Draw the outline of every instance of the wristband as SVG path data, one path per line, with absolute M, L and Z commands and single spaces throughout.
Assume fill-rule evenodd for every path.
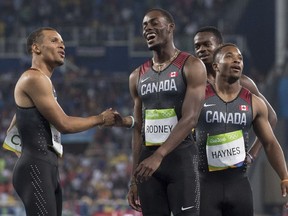
M 282 183 L 288 182 L 288 179 L 285 179 L 281 180 L 281 184 Z
M 247 152 L 247 155 L 250 159 L 252 164 L 254 162 L 254 158 L 251 154 Z
M 131 127 L 130 125 L 129 129 L 133 128 L 135 124 L 135 120 L 133 116 L 128 116 L 131 118 L 132 122 Z

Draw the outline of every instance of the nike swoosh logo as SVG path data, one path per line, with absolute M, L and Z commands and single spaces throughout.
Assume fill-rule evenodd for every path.
M 217 105 L 215 104 L 208 104 L 204 103 L 204 107 L 209 107 Z
M 151 78 L 149 77 L 146 78 L 141 80 L 140 79 L 140 83 L 142 83 L 148 80 L 149 79 Z
M 194 206 L 184 207 L 182 205 L 181 210 L 183 211 L 194 208 Z

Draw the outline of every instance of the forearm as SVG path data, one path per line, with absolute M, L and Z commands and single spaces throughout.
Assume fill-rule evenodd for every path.
M 105 119 L 101 113 L 100 115 L 87 117 L 73 117 L 69 116 L 66 120 L 57 125 L 54 125 L 60 132 L 64 134 L 69 133 L 76 133 L 81 132 L 87 130 L 96 126 L 100 126 L 104 124 L 105 123 Z
M 268 148 L 265 148 L 265 151 L 269 162 L 278 175 L 281 180 L 286 179 L 288 179 L 288 176 L 286 163 L 283 152 L 281 148 L 278 143 L 278 145 L 272 146 Z
M 132 140 L 132 167 L 131 182 L 135 182 L 135 179 L 134 174 L 139 162 L 140 155 L 142 147 L 141 136 L 141 132 L 137 131 L 136 132 L 134 128 L 134 130 Z
M 258 138 L 256 137 L 252 145 L 251 144 L 251 148 L 248 151 L 248 152 L 252 157 L 254 161 L 258 156 L 262 148 L 262 144 Z
M 160 155 L 163 158 L 176 148 L 191 132 L 192 130 L 196 125 L 196 119 L 195 117 L 195 121 L 181 118 L 177 125 L 175 127 L 172 131 L 168 138 L 155 152 L 155 153 Z
M 135 120 L 133 116 L 127 116 L 123 118 L 122 125 L 120 126 L 127 128 L 133 128 L 135 124 Z

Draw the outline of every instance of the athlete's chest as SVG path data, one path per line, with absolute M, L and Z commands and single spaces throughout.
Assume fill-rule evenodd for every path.
M 238 97 L 234 100 L 230 102 L 226 102 L 222 100 L 218 97 L 216 95 L 205 100 L 202 111 L 201 112 L 201 120 L 205 122 L 207 124 L 225 124 L 246 126 L 250 124 L 251 124 L 252 116 L 252 109 L 250 104 L 246 101 L 239 97 Z
M 181 73 L 178 68 L 174 67 L 169 67 L 169 68 L 161 72 L 155 72 L 155 71 L 151 69 L 149 70 L 145 73 L 140 76 L 138 88 L 139 95 L 143 98 L 160 95 L 164 96 L 168 96 L 172 97 L 181 94 L 185 91 L 186 87 L 183 77 Z

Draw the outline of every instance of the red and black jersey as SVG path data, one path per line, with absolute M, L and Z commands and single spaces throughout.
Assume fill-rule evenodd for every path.
M 217 94 L 211 84 L 208 84 L 206 88 L 206 96 L 205 100 L 199 119 L 195 132 L 196 132 L 196 138 L 199 149 L 199 169 L 203 171 L 207 171 L 207 165 L 206 146 L 207 136 L 215 135 L 232 132 L 238 130 L 242 130 L 244 136 L 245 146 L 247 151 L 249 135 L 249 129 L 251 128 L 253 119 L 252 100 L 252 95 L 250 91 L 242 87 L 238 95 L 234 100 L 227 102 L 223 101 Z

